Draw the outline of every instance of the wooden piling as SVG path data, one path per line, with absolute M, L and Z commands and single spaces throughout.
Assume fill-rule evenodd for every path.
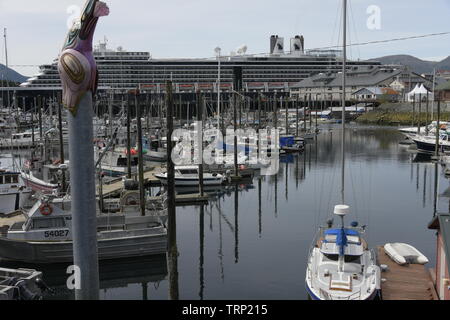
M 174 164 L 171 157 L 173 146 L 172 140 L 173 124 L 173 106 L 172 83 L 171 81 L 166 81 L 166 112 L 167 116 L 166 120 L 167 126 L 167 176 L 168 180 L 167 184 L 168 214 L 168 261 L 169 283 L 169 300 L 179 300 L 178 275 L 178 255 L 176 231 L 176 215 L 175 192 L 174 169 Z

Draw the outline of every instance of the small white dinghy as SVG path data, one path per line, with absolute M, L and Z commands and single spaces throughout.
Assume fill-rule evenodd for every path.
M 403 243 L 387 243 L 384 247 L 386 254 L 394 261 L 399 265 L 412 264 L 421 264 L 423 265 L 429 262 L 426 256 L 425 256 L 413 246 Z

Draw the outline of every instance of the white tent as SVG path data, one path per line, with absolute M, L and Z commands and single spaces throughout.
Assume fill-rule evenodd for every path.
M 410 92 L 407 95 L 407 99 L 410 103 L 414 101 L 419 102 L 422 98 L 422 101 L 426 101 L 427 95 L 428 93 L 428 101 L 432 101 L 434 96 L 432 92 L 427 90 L 422 83 L 419 87 L 419 84 L 416 84 L 415 88 Z

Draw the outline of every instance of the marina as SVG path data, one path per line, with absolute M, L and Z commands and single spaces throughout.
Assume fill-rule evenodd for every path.
M 310 47 L 309 38 L 296 31 L 286 46 L 283 36 L 273 34 L 266 38 L 267 53 L 250 53 L 246 44 L 227 54 L 218 46 L 210 58 L 157 58 L 140 44 L 131 52 L 99 35 L 97 29 L 116 17 L 115 5 L 97 0 L 85 0 L 77 19 L 68 22 L 64 45 L 43 65 L 32 77 L 25 77 L 13 70 L 8 57 L 9 31 L 4 26 L 0 74 L 0 300 L 262 300 L 340 300 L 450 300 L 450 79 L 445 59 L 438 63 L 405 56 L 370 58 L 355 57 L 355 48 L 388 42 L 427 41 L 450 34 L 445 32 L 355 43 L 354 5 L 361 9 L 353 0 L 336 0 L 336 19 L 331 46 Z

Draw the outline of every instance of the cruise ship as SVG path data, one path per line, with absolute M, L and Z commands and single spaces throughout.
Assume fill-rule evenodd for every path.
M 199 89 L 208 92 L 217 92 L 218 75 L 220 70 L 220 92 L 229 92 L 232 88 L 233 67 L 242 67 L 243 89 L 248 92 L 287 92 L 291 86 L 306 78 L 321 72 L 339 72 L 342 67 L 342 55 L 340 50 L 305 50 L 304 36 L 296 36 L 290 39 L 290 50 L 284 50 L 284 38 L 273 35 L 270 39 L 270 53 L 255 55 L 247 55 L 245 45 L 234 53 L 224 57 L 219 55 L 215 58 L 195 59 L 154 59 L 149 52 L 129 52 L 120 47 L 114 50 L 108 49 L 106 40 L 96 46 L 94 52 L 99 71 L 99 90 L 110 90 L 124 92 L 138 87 L 145 91 L 159 93 L 164 92 L 166 80 L 171 80 L 177 93 L 192 93 Z M 57 68 L 57 60 L 51 64 L 41 65 L 39 73 L 20 85 L 21 87 L 38 91 L 47 91 L 59 90 L 61 86 Z M 347 63 L 349 69 L 357 66 L 380 65 L 380 62 L 366 61 L 351 61 Z

